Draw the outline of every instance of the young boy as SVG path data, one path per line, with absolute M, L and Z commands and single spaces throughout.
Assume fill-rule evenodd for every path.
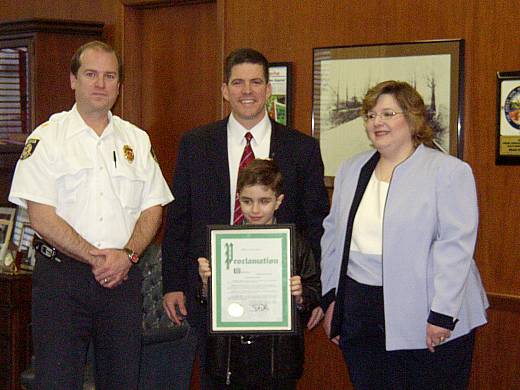
M 207 349 L 208 371 L 218 389 L 266 389 L 277 390 L 294 389 L 303 372 L 304 350 L 304 338 L 301 330 L 305 324 L 304 320 L 319 303 L 321 291 L 320 277 L 316 269 L 315 260 L 310 247 L 297 232 L 295 240 L 294 276 L 290 279 L 291 293 L 295 298 L 299 315 L 297 320 L 301 321 L 300 334 L 293 336 L 239 336 L 209 335 Z M 245 223 L 255 225 L 276 224 L 275 213 L 283 201 L 282 186 L 282 175 L 272 160 L 256 159 L 238 173 L 237 189 Z M 207 258 L 199 258 L 199 271 L 203 284 L 203 289 L 207 293 L 208 279 L 212 274 Z

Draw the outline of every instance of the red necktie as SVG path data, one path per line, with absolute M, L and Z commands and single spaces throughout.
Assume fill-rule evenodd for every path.
M 253 136 L 250 132 L 245 133 L 246 143 L 240 162 L 239 167 L 239 171 L 247 166 L 251 162 L 254 160 L 255 156 L 250 143 Z M 242 224 L 244 217 L 241 209 L 239 199 L 238 192 L 237 190 L 235 198 L 235 203 L 233 224 L 236 225 Z

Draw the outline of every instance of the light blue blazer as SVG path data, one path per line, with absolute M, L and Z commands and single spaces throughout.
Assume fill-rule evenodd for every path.
M 426 348 L 426 327 L 430 310 L 458 319 L 450 340 L 466 334 L 476 327 L 486 323 L 486 309 L 489 305 L 473 256 L 477 234 L 478 210 L 474 177 L 469 165 L 456 158 L 424 146 L 420 145 L 410 157 L 395 168 L 390 184 L 384 213 L 382 258 L 386 345 L 386 350 L 415 349 Z M 356 156 L 342 163 L 336 176 L 331 211 L 323 223 L 325 231 L 321 241 L 322 252 L 321 269 L 322 289 L 324 294 L 338 291 L 348 218 L 362 167 L 374 156 L 374 150 Z

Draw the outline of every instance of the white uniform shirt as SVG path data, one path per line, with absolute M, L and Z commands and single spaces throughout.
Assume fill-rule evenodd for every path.
M 18 160 L 8 200 L 25 208 L 28 200 L 56 207 L 56 213 L 75 229 L 85 240 L 99 248 L 121 248 L 125 246 L 142 211 L 156 205 L 164 205 L 172 201 L 173 197 L 157 163 L 152 156 L 150 140 L 146 132 L 126 121 L 109 113 L 109 123 L 100 137 L 83 121 L 75 105 L 71 110 L 54 115 L 31 134 L 28 140 L 38 140 L 29 157 Z
M 233 224 L 233 218 L 235 203 L 236 189 L 239 165 L 246 143 L 245 134 L 250 131 L 253 136 L 251 143 L 252 149 L 256 158 L 268 158 L 270 150 L 271 129 L 271 122 L 266 111 L 262 120 L 251 129 L 247 129 L 238 122 L 231 113 L 228 120 L 227 130 L 228 159 L 230 183 L 230 201 L 231 219 L 230 224 Z

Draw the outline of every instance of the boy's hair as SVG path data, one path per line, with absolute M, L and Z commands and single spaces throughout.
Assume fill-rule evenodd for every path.
M 270 159 L 255 159 L 246 167 L 240 170 L 239 169 L 237 184 L 237 192 L 240 193 L 246 186 L 261 185 L 271 188 L 277 197 L 282 193 L 282 175 L 275 162 Z

